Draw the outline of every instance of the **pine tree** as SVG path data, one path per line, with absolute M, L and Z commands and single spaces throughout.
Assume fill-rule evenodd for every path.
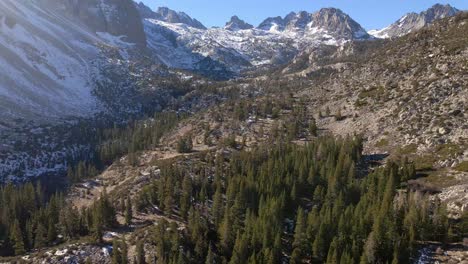
M 241 235 L 238 231 L 235 244 L 233 249 L 233 253 L 230 261 L 229 264 L 241 264 L 246 263 L 248 256 L 248 244 L 247 237 L 243 235 Z
M 341 109 L 338 109 L 337 113 L 335 115 L 335 119 L 336 121 L 340 121 L 343 120 L 343 115 L 342 117 Z
M 47 239 L 49 243 L 50 244 L 54 242 L 56 240 L 57 236 L 56 228 L 54 223 L 52 219 L 49 219 L 48 226 Z
M 174 200 L 172 194 L 170 193 L 171 194 L 166 194 L 164 201 L 164 214 L 169 217 L 172 215 L 173 206 L 174 204 Z
M 222 193 L 221 186 L 218 186 L 214 195 L 213 202 L 212 210 L 211 215 L 213 216 L 213 220 L 215 227 L 219 228 L 219 226 L 222 220 L 223 215 L 222 210 L 223 212 L 223 206 Z
M 335 237 L 330 245 L 329 250 L 327 255 L 327 259 L 326 263 L 329 264 L 337 264 L 339 260 L 338 261 L 337 245 L 337 241 Z
M 180 264 L 184 264 L 188 262 L 186 257 L 183 251 L 181 250 L 179 250 L 179 253 L 177 257 L 177 262 L 175 263 Z
M 36 234 L 35 233 L 34 244 L 34 248 L 42 248 L 46 246 L 47 245 L 46 234 L 47 231 L 44 226 L 40 221 L 37 225 Z
M 185 219 L 187 218 L 187 214 L 190 207 L 190 204 L 192 195 L 192 182 L 190 177 L 189 176 L 185 176 L 182 185 L 182 192 L 180 198 L 180 212 L 181 216 Z
M 180 153 L 189 153 L 192 151 L 193 147 L 193 143 L 191 135 L 187 135 L 179 139 L 179 140 L 177 143 L 177 151 Z
M 34 246 L 34 231 L 32 222 L 29 219 L 26 224 L 26 229 L 25 244 L 25 248 L 28 249 L 28 250 L 33 248 Z
M 312 118 L 309 125 L 309 132 L 311 136 L 316 137 L 318 134 L 318 130 L 316 122 L 317 121 L 313 118 Z
M 296 262 L 298 263 L 300 262 L 299 260 L 303 258 L 305 255 L 308 247 L 306 229 L 306 220 L 304 210 L 300 208 L 296 211 L 298 211 L 297 216 L 294 236 L 294 240 L 292 245 L 295 253 Z
M 211 244 L 210 244 L 206 258 L 205 263 L 206 264 L 216 264 L 215 259 L 215 255 L 212 249 L 212 248 Z
M 221 242 L 222 247 L 225 252 L 229 252 L 234 242 L 231 216 L 229 212 L 229 208 L 227 207 L 226 206 L 223 221 L 220 227 L 219 234 L 220 234 Z
M 119 241 L 115 240 L 113 241 L 112 250 L 112 264 L 122 264 L 122 254 L 120 250 L 120 245 Z
M 17 255 L 21 255 L 25 253 L 25 245 L 23 236 L 22 232 L 20 228 L 19 220 L 15 220 L 11 228 L 10 234 L 10 239 L 13 246 L 14 254 Z
M 94 242 L 98 243 L 102 243 L 103 229 L 103 219 L 102 214 L 99 209 L 99 207 L 97 207 L 92 209 L 92 227 L 91 225 L 92 231 L 92 237 Z
M 325 256 L 326 244 L 325 246 L 326 241 L 325 240 L 325 236 L 327 236 L 324 224 L 321 224 L 319 230 L 319 231 L 314 241 L 313 246 L 313 253 L 315 257 L 322 260 Z
M 146 264 L 145 255 L 146 255 L 145 253 L 144 246 L 144 242 L 140 241 L 138 241 L 136 245 L 136 264 Z
M 398 248 L 396 245 L 394 251 L 393 255 L 393 259 L 391 264 L 399 264 L 399 255 Z
M 120 244 L 121 256 L 121 263 L 124 264 L 128 264 L 128 248 L 127 244 L 125 240 L 122 240 Z
M 133 213 L 131 200 L 129 195 L 127 198 L 125 209 L 125 224 L 128 226 L 130 226 L 133 218 Z

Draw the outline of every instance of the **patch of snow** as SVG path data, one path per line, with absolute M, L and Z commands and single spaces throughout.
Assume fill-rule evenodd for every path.
M 57 250 L 54 255 L 57 256 L 63 256 L 67 254 L 68 253 L 68 249 L 65 249 L 61 250 Z
M 51 11 L 46 11 L 35 1 L 24 1 L 2 0 L 0 4 L 0 52 L 1 56 L 0 63 L 2 70 L 0 74 L 0 105 L 1 115 L 13 117 L 43 116 L 56 117 L 66 115 L 90 115 L 98 110 L 97 102 L 92 94 L 92 67 L 90 63 L 100 51 L 92 44 L 102 41 L 86 28 Z M 5 17 L 11 17 L 16 23 L 12 26 L 6 24 Z M 10 105 L 15 105 L 16 109 L 12 111 Z
M 109 257 L 111 254 L 113 248 L 111 247 L 113 246 L 106 246 L 102 248 L 102 253 L 105 255 L 103 256 Z
M 371 30 L 367 32 L 368 34 L 377 38 L 381 38 L 383 39 L 390 38 L 390 37 L 387 31 L 388 31 L 390 27 L 385 27 L 385 28 L 378 30 Z
M 105 232 L 103 236 L 103 239 L 109 240 L 120 237 L 120 235 L 118 233 L 109 231 L 107 232 Z

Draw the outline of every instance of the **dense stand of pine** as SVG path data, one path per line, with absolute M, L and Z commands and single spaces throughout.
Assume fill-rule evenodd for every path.
M 0 256 L 20 255 L 32 249 L 38 249 L 54 245 L 67 240 L 87 236 L 94 242 L 101 242 L 104 229 L 117 226 L 115 211 L 105 192 L 91 207 L 80 211 L 67 205 L 62 195 L 58 194 L 52 195 L 49 199 L 45 198 L 41 185 L 34 186 L 30 183 L 23 186 L 19 187 L 8 185 L 0 189 L 0 195 L 1 199 L 0 208 Z
M 424 194 L 407 191 L 401 183 L 414 177 L 414 166 L 404 161 L 397 163 L 390 162 L 385 166 L 365 175 L 358 173 L 357 166 L 361 161 L 362 144 L 360 138 L 336 139 L 325 137 L 317 140 L 304 147 L 291 144 L 278 144 L 267 147 L 261 147 L 250 152 L 242 151 L 227 160 L 221 157 L 205 157 L 205 165 L 186 169 L 170 164 L 163 166 L 160 179 L 143 189 L 135 201 L 137 210 L 144 211 L 157 206 L 168 217 L 177 216 L 187 220 L 186 228 L 180 233 L 176 224 L 161 220 L 149 242 L 157 247 L 155 258 L 160 263 L 281 263 L 285 259 L 293 263 L 409 263 L 411 258 L 416 256 L 419 241 L 442 241 L 459 240 L 463 231 L 467 226 L 468 214 L 459 222 L 449 221 L 444 204 L 430 204 Z
M 167 218 L 179 217 L 185 221 L 185 228 L 163 219 L 157 224 L 147 242 L 155 245 L 154 260 L 159 263 L 281 263 L 286 260 L 292 263 L 408 263 L 415 254 L 420 241 L 458 241 L 468 228 L 468 214 L 458 221 L 448 220 L 445 205 L 430 202 L 423 194 L 406 190 L 403 183 L 415 176 L 414 166 L 406 161 L 392 162 L 365 175 L 358 169 L 361 164 L 362 141 L 359 137 L 340 139 L 329 137 L 317 138 L 303 147 L 287 142 L 278 135 L 278 141 L 247 151 L 234 152 L 229 156 L 206 154 L 202 159 L 202 163 L 189 168 L 172 163 L 162 164 L 160 178 L 144 188 L 136 198 L 122 201 L 127 226 L 132 222 L 132 206 L 142 212 L 158 206 Z M 26 184 L 18 187 L 7 185 L 0 189 L 0 255 L 20 255 L 32 249 L 47 247 L 71 239 L 86 236 L 96 243 L 101 242 L 103 231 L 117 226 L 116 210 L 106 192 L 88 209 L 78 210 L 67 205 L 61 193 L 46 198 L 40 185 Z M 98 170 L 124 154 L 134 155 L 138 151 L 157 145 L 163 133 L 175 125 L 181 117 L 172 112 L 158 116 L 152 123 L 136 122 L 127 128 L 114 128 L 101 132 L 95 159 L 78 163 L 69 169 L 69 178 L 74 182 L 97 174 Z M 125 241 L 115 241 L 113 263 L 127 263 L 127 246 Z M 143 242 L 139 242 L 136 258 L 144 263 L 145 255 Z M 311 135 L 316 129 L 316 123 L 308 124 Z M 246 118 L 241 110 L 238 118 Z

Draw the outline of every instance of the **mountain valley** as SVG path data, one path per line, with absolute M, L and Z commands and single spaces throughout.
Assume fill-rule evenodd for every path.
M 0 263 L 388 263 L 468 263 L 468 12 L 440 3 L 421 13 L 409 13 L 384 29 L 368 31 L 339 8 L 323 8 L 315 12 L 293 12 L 283 17 L 268 18 L 255 27 L 235 15 L 222 27 L 209 28 L 187 14 L 162 7 L 156 10 L 129 0 L 94 0 L 76 1 L 54 0 L 3 0 L 0 4 L 0 177 Z

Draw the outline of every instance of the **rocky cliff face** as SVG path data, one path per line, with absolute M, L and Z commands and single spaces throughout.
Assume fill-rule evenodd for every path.
M 447 5 L 436 4 L 427 10 L 420 13 L 411 13 L 407 14 L 394 23 L 387 27 L 383 29 L 379 30 L 373 30 L 369 32 L 372 35 L 379 38 L 388 38 L 399 37 L 418 30 L 430 24 L 439 19 L 453 16 L 460 12 L 459 10 L 447 4 Z
M 143 19 L 153 19 L 169 23 L 180 24 L 184 24 L 191 27 L 199 29 L 207 29 L 204 25 L 196 19 L 192 18 L 183 12 L 178 12 L 170 9 L 166 7 L 161 7 L 154 11 L 153 11 L 148 7 L 141 2 L 135 5 Z
M 245 22 L 238 17 L 237 16 L 233 16 L 230 20 L 231 21 L 227 22 L 224 28 L 224 29 L 232 31 L 245 30 L 254 28 L 254 26 Z
M 333 34 L 351 39 L 358 39 L 369 38 L 369 36 L 359 23 L 354 20 L 348 15 L 338 9 L 332 8 L 325 8 L 316 13 L 312 14 L 312 19 L 311 28 L 319 28 L 324 29 Z
M 141 47 L 146 46 L 146 39 L 141 24 L 141 20 L 132 3 L 122 0 L 104 0 L 100 1 L 90 0 L 71 1 L 65 0 L 1 0 L 0 5 L 0 96 L 0 109 L 1 129 L 5 122 L 18 119 L 45 121 L 50 122 L 57 119 L 72 116 L 90 116 L 105 109 L 96 95 L 97 83 L 106 81 L 113 90 L 108 92 L 115 95 L 119 89 L 127 90 L 130 85 L 127 80 L 131 77 L 117 74 L 117 70 L 127 62 L 135 60 L 131 54 L 141 54 Z M 118 82 L 125 78 L 126 84 L 119 88 Z M 117 69 L 111 72 L 105 70 L 109 68 Z
M 11 0 L 2 0 L 0 4 L 0 117 L 4 122 L 10 119 L 30 117 L 41 118 L 49 118 L 66 115 L 86 115 L 96 110 L 96 103 L 91 94 L 92 87 L 91 82 L 93 71 L 90 62 L 99 55 L 99 50 L 91 43 L 105 43 L 98 36 L 89 31 L 87 27 L 75 21 L 68 19 L 53 11 L 47 12 L 37 1 Z
M 48 8 L 52 8 L 59 9 L 68 14 L 78 19 L 96 32 L 107 32 L 115 36 L 123 36 L 126 41 L 138 44 L 142 46 L 146 46 L 146 36 L 144 32 L 140 14 L 136 8 L 132 0 L 38 0 L 48 5 Z
M 318 31 L 324 31 L 336 37 L 351 39 L 359 39 L 368 38 L 369 36 L 361 26 L 348 15 L 336 8 L 324 8 L 314 13 L 310 13 L 303 11 L 297 13 L 293 12 L 282 18 L 280 17 L 268 18 L 261 23 L 258 27 L 258 29 L 269 31 L 290 32 L 302 32 L 305 34 L 314 34 Z

